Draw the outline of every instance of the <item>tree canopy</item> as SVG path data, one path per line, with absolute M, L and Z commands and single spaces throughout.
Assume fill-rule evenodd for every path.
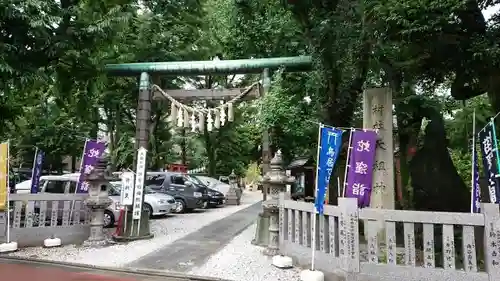
M 403 202 L 405 207 L 434 208 L 417 194 L 448 194 L 451 189 L 428 182 L 417 183 L 411 179 L 431 166 L 430 154 L 438 153 L 443 159 L 443 182 L 460 183 L 455 191 L 465 196 L 469 192 L 470 142 L 472 135 L 472 111 L 476 112 L 477 128 L 481 128 L 489 117 L 500 111 L 500 64 L 499 14 L 495 14 L 487 21 L 481 12 L 496 5 L 498 1 L 454 0 L 375 1 L 211 0 L 156 0 L 146 1 L 118 0 L 26 1 L 0 0 L 0 138 L 12 141 L 13 166 L 30 168 L 35 146 L 47 152 L 46 168 L 54 171 L 75 170 L 86 138 L 106 137 L 113 167 L 118 169 L 131 167 L 134 155 L 135 118 L 137 109 L 138 77 L 110 77 L 102 70 L 107 63 L 208 60 L 219 54 L 224 59 L 263 58 L 286 56 L 312 55 L 314 63 L 313 71 L 305 73 L 274 72 L 270 91 L 264 98 L 242 102 L 236 109 L 235 122 L 214 131 L 195 134 L 173 126 L 167 120 L 170 106 L 168 101 L 154 101 L 152 107 L 150 142 L 150 169 L 159 169 L 169 163 L 184 162 L 191 168 L 207 166 L 209 174 L 228 174 L 233 170 L 243 176 L 249 164 L 260 163 L 262 128 L 270 128 L 272 149 L 281 149 L 288 160 L 301 156 L 315 156 L 316 122 L 345 127 L 361 125 L 362 91 L 369 87 L 391 87 L 394 98 L 396 145 L 401 161 L 402 181 L 410 202 Z M 183 88 L 244 87 L 259 79 L 257 75 L 235 76 L 219 76 L 201 77 L 162 76 L 155 83 L 164 88 Z M 441 146 L 430 148 L 430 132 L 442 135 Z M 433 127 L 422 128 L 422 120 L 430 121 Z M 440 208 L 455 211 L 458 207 L 449 205 Z M 413 149 L 418 152 L 414 155 L 407 152 Z

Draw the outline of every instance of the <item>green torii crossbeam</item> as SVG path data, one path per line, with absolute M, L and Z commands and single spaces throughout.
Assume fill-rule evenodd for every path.
M 164 75 L 198 75 L 237 74 L 261 73 L 265 69 L 277 69 L 284 66 L 286 72 L 297 72 L 308 71 L 312 69 L 312 57 L 308 56 L 298 56 L 296 57 L 266 58 L 252 59 L 229 60 L 209 61 L 192 61 L 170 62 L 153 62 L 137 63 L 109 64 L 105 66 L 105 70 L 109 75 L 124 76 L 137 76 L 144 72 L 153 75 L 157 74 Z

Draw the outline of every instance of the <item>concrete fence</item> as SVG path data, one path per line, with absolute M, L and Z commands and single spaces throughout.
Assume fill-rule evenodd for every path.
M 0 212 L 0 241 L 5 243 L 6 239 L 7 218 L 10 218 L 10 240 L 17 242 L 19 247 L 38 246 L 42 246 L 44 239 L 56 237 L 61 239 L 64 244 L 79 244 L 89 237 L 90 228 L 89 223 L 90 218 L 88 209 L 82 204 L 89 194 L 59 194 L 42 193 L 38 194 L 11 194 L 9 198 L 12 205 L 8 216 L 6 212 Z
M 356 199 L 348 198 L 339 198 L 339 206 L 326 205 L 324 215 L 313 214 L 313 204 L 286 199 L 283 192 L 279 199 L 279 241 L 281 253 L 292 257 L 301 266 L 309 266 L 312 246 L 316 249 L 316 268 L 323 271 L 327 280 L 386 281 L 462 281 L 489 281 L 500 280 L 500 215 L 498 205 L 492 204 L 483 204 L 480 214 L 391 210 L 379 209 L 358 209 Z M 311 245 L 313 234 L 316 238 L 316 245 Z M 316 229 L 312 229 L 312 222 L 316 218 Z

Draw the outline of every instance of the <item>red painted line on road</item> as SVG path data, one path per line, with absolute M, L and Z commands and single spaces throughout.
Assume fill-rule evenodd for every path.
M 1 280 L 22 281 L 97 281 L 139 281 L 138 279 L 127 277 L 108 276 L 86 272 L 74 272 L 52 268 L 42 268 L 28 265 L 8 264 L 0 264 L 0 275 L 2 276 Z

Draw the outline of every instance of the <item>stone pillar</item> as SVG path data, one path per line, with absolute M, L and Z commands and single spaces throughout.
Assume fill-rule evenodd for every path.
M 231 174 L 229 176 L 229 180 L 230 188 L 227 195 L 227 199 L 226 204 L 229 205 L 240 205 L 241 192 L 237 185 L 236 176 L 234 173 L 234 169 Z
M 149 141 L 151 117 L 151 90 L 150 75 L 144 71 L 140 76 L 139 85 L 138 101 L 136 119 L 136 130 L 135 141 L 136 155 L 134 159 L 134 167 L 138 168 L 137 161 L 138 163 L 139 149 L 142 148 L 148 150 L 149 145 Z M 133 219 L 132 208 L 127 206 L 124 222 L 121 226 L 120 233 L 124 236 L 117 235 L 113 236 L 113 240 L 122 242 L 143 239 L 149 239 L 153 237 L 150 229 L 149 216 L 148 211 L 142 208 L 141 216 L 140 220 Z M 144 159 L 145 163 L 141 174 L 137 173 L 136 176 L 136 182 L 138 174 L 143 177 L 142 182 L 145 182 L 146 173 L 148 168 L 147 159 Z M 145 193 L 144 192 L 139 196 L 143 196 L 141 202 L 144 202 Z M 159 84 L 158 77 L 155 77 L 156 82 Z
M 261 246 L 265 246 L 269 243 L 268 239 L 269 237 L 268 233 L 269 223 L 269 215 L 264 207 L 263 212 L 259 213 L 257 220 L 257 226 L 256 231 L 252 244 Z M 263 128 L 262 135 L 262 175 L 264 175 L 269 171 L 270 151 L 270 137 L 269 128 Z M 270 76 L 269 69 L 265 68 L 263 72 L 261 88 L 260 95 L 263 96 L 269 91 L 271 81 Z M 262 186 L 263 201 L 266 201 L 269 188 L 264 182 Z
M 363 128 L 370 128 L 378 130 L 378 139 L 376 149 L 376 154 L 373 173 L 373 177 L 372 190 L 370 202 L 370 208 L 395 209 L 394 162 L 393 132 L 392 95 L 390 88 L 374 88 L 365 90 L 363 97 Z M 379 223 L 370 225 L 370 227 L 376 227 L 381 241 L 383 241 L 385 225 L 381 220 Z M 364 220 L 364 233 L 367 238 L 368 223 Z
M 294 182 L 294 178 L 287 176 L 283 167 L 283 162 L 281 152 L 278 151 L 270 163 L 270 169 L 263 178 L 263 184 L 269 186 L 270 190 L 270 198 L 263 203 L 264 210 L 268 213 L 270 218 L 268 231 L 269 241 L 266 250 L 263 252 L 267 255 L 274 256 L 279 253 L 279 196 L 280 192 L 284 192 L 286 189 L 286 185 L 290 184 Z
M 393 115 L 392 91 L 388 88 L 374 88 L 365 90 L 363 97 L 363 128 L 369 128 L 378 129 L 378 133 L 379 137 L 376 149 L 376 156 L 373 174 L 373 182 L 370 205 L 371 208 L 395 209 L 394 162 L 393 129 Z
M 84 180 L 89 183 L 89 197 L 84 200 L 84 205 L 90 209 L 90 236 L 83 244 L 87 246 L 102 246 L 107 244 L 103 229 L 104 223 L 104 211 L 112 202 L 108 195 L 109 182 L 114 179 L 108 171 L 107 168 L 107 161 L 104 156 L 103 156 L 89 175 L 86 175 Z
M 270 167 L 269 168 L 271 155 L 270 146 L 270 132 L 269 128 L 264 128 L 262 138 L 262 174 L 263 176 L 269 171 Z M 270 76 L 269 69 L 265 68 L 263 72 L 262 83 L 262 87 L 261 96 L 264 96 L 269 90 L 271 85 L 271 80 Z M 262 189 L 263 197 L 263 201 L 267 201 L 267 196 L 269 192 L 269 187 L 265 184 L 263 184 Z

